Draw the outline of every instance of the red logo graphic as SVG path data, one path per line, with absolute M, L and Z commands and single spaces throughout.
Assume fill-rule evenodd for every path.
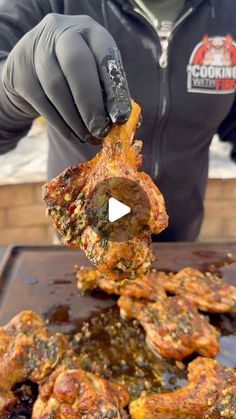
M 227 35 L 226 37 L 210 37 L 205 35 L 201 43 L 198 44 L 194 50 L 190 58 L 190 62 L 187 68 L 188 76 L 187 87 L 189 92 L 219 94 L 234 93 L 236 89 L 236 45 L 231 35 Z

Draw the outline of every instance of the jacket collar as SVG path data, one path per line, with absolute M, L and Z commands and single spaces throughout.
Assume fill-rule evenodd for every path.
M 116 2 L 122 6 L 122 8 L 127 9 L 125 10 L 132 8 L 133 4 L 134 6 L 134 1 L 132 0 L 115 0 Z M 187 3 L 189 3 L 195 8 L 200 5 L 200 4 L 204 2 L 208 1 L 210 0 L 187 0 Z

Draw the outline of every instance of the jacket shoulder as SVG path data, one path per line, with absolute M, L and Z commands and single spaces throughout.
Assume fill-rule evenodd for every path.
M 102 22 L 103 18 L 103 1 L 101 0 L 50 0 L 52 12 L 63 14 L 74 15 L 78 14 L 79 15 L 83 14 L 88 15 L 99 22 Z

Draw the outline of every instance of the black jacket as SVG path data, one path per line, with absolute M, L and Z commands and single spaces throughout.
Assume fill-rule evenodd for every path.
M 168 50 L 168 65 L 164 68 L 160 67 L 161 46 L 156 31 L 147 20 L 136 11 L 131 0 L 0 0 L 0 55 L 5 56 L 22 36 L 40 21 L 46 14 L 54 12 L 64 14 L 84 14 L 89 15 L 109 30 L 115 39 L 121 52 L 132 97 L 142 105 L 143 123 L 137 134 L 138 138 L 144 140 L 144 161 L 143 168 L 154 178 L 165 197 L 170 220 L 170 228 L 159 237 L 163 240 L 195 240 L 199 231 L 203 215 L 203 201 L 208 172 L 208 151 L 213 135 L 218 131 L 223 138 L 236 139 L 236 106 L 234 106 L 236 77 L 236 8 L 235 0 L 187 0 L 186 9 L 176 26 L 171 38 Z M 56 133 L 53 128 L 48 127 L 49 147 L 48 170 L 49 177 L 56 175 L 67 166 L 89 158 L 96 153 L 98 147 L 70 142 Z M 15 127 L 0 110 L 0 152 L 5 152 L 13 148 L 28 128 L 27 124 Z

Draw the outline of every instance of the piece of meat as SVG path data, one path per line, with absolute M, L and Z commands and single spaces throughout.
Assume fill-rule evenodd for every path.
M 141 155 L 142 141 L 132 141 L 140 115 L 140 107 L 134 102 L 132 112 L 127 124 L 113 126 L 108 136 L 104 139 L 102 148 L 92 160 L 67 169 L 59 176 L 45 184 L 43 188 L 43 197 L 47 207 L 47 212 L 54 224 L 61 234 L 63 242 L 68 245 L 80 247 L 92 263 L 96 265 L 100 271 L 108 274 L 115 279 L 120 280 L 124 278 L 134 277 L 139 273 L 144 272 L 150 267 L 153 257 L 150 247 L 150 238 L 152 233 L 158 233 L 166 228 L 168 221 L 163 198 L 160 192 L 149 176 L 143 172 L 137 172 L 142 160 Z M 111 181 L 111 187 L 114 186 L 113 179 L 121 178 L 139 185 L 145 193 L 150 205 L 150 213 L 148 219 L 139 232 L 128 240 L 122 241 L 114 241 L 106 240 L 89 224 L 87 215 L 89 206 L 91 202 L 91 194 L 105 180 Z M 131 206 L 135 207 L 136 215 L 133 219 L 134 229 L 142 225 L 144 214 L 144 204 L 143 199 L 137 200 L 136 192 L 127 194 Z M 110 192 L 108 185 L 100 190 L 98 207 L 102 209 L 106 202 Z M 118 195 L 126 192 L 121 184 L 119 190 L 119 181 L 116 185 Z M 125 217 L 121 221 L 124 230 Z M 99 217 L 100 223 L 104 222 L 104 219 Z M 133 227 L 129 223 L 128 230 Z M 110 223 L 108 228 L 112 228 Z
M 131 419 L 175 419 L 179 418 L 186 419 L 219 419 L 221 418 L 236 419 L 236 370 L 222 366 L 216 361 L 211 359 L 199 357 L 188 365 L 188 376 L 189 384 L 173 392 L 159 394 L 155 394 L 145 397 L 141 397 L 130 404 Z
M 6 326 L 0 327 L 0 388 L 6 390 L 10 390 L 15 384 L 29 380 L 35 383 L 40 383 L 50 374 L 65 355 L 68 348 L 68 343 L 66 337 L 59 333 L 51 334 L 46 330 L 44 321 L 35 313 L 30 311 L 23 311 L 14 317 Z
M 199 309 L 205 312 L 214 313 L 236 313 L 236 287 L 225 282 L 218 276 L 209 272 L 203 273 L 195 269 L 188 267 L 181 270 L 176 274 L 162 272 L 154 269 L 140 276 L 131 282 L 124 280 L 119 283 L 114 281 L 97 269 L 86 267 L 76 267 L 77 288 L 83 292 L 97 288 L 99 288 L 110 294 L 125 295 L 137 298 L 144 298 L 154 302 L 158 298 L 163 288 L 168 292 L 177 295 L 182 295 L 194 304 Z
M 179 295 L 183 295 L 195 304 L 200 310 L 211 313 L 236 313 L 236 287 L 228 284 L 225 282 L 215 274 L 207 273 L 203 273 L 195 269 L 187 267 L 178 272 L 176 275 L 167 275 L 162 278 L 162 283 L 166 291 Z
M 127 415 L 123 409 L 128 403 L 129 399 L 128 393 L 123 386 L 108 381 L 90 373 L 85 372 L 79 368 L 71 369 L 66 366 L 60 366 L 44 385 L 40 389 L 39 396 L 34 405 L 32 419 L 46 419 L 50 418 L 57 419 L 99 419 L 103 418 L 126 419 Z
M 129 280 L 124 280 L 121 282 L 117 282 L 111 279 L 107 276 L 99 271 L 98 269 L 87 267 L 76 267 L 75 274 L 76 272 L 77 286 L 79 291 L 83 293 L 87 291 L 99 288 L 109 294 L 125 295 L 139 299 L 142 298 L 154 301 L 166 296 L 164 289 L 161 282 L 163 275 L 161 271 L 158 277 L 156 270 L 152 270 L 145 274 L 131 281 Z
M 118 301 L 118 305 L 120 308 L 120 312 L 122 317 L 134 318 L 138 320 L 146 331 L 146 340 L 147 344 L 154 353 L 157 353 L 164 357 L 177 360 L 181 360 L 195 352 L 204 356 L 214 357 L 217 353 L 219 349 L 219 345 L 215 328 L 208 323 L 204 316 L 200 315 L 194 305 L 183 297 L 173 297 L 163 298 L 153 303 L 143 300 L 137 300 L 123 295 Z
M 8 419 L 11 408 L 15 405 L 16 401 L 16 397 L 14 396 L 13 392 L 9 391 L 5 391 L 0 389 L 0 418 L 3 419 Z
M 79 266 L 75 266 L 75 274 L 77 283 L 77 287 L 81 294 L 83 294 L 87 291 L 89 291 L 100 288 L 109 294 L 116 294 L 119 287 L 120 283 L 116 282 L 103 273 L 97 269 L 93 267 Z M 104 289 L 102 285 L 104 281 Z M 107 290 L 106 287 L 106 282 L 107 284 Z M 114 293 L 113 291 L 114 288 Z
M 16 316 L 5 326 L 0 328 L 0 419 L 7 419 L 13 406 L 17 400 L 12 391 L 15 385 L 29 380 L 39 385 L 39 395 L 33 410 L 32 419 L 70 419 L 85 418 L 89 419 L 112 418 L 126 419 L 126 414 L 123 408 L 128 404 L 129 398 L 128 393 L 123 386 L 105 380 L 97 376 L 85 372 L 81 370 L 78 358 L 70 347 L 67 337 L 59 333 L 52 334 L 48 332 L 43 321 L 36 313 L 29 311 L 23 311 Z

